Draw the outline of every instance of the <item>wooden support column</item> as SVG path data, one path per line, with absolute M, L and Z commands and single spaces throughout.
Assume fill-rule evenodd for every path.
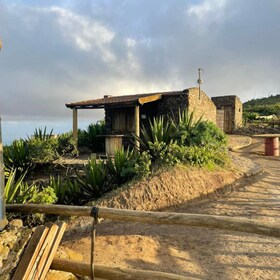
M 140 138 L 140 108 L 139 106 L 135 106 L 135 135 Z M 136 144 L 136 147 L 140 148 L 140 144 L 139 140 L 136 139 L 135 146 Z
M 76 147 L 78 147 L 78 110 L 75 108 L 73 108 L 73 137 Z

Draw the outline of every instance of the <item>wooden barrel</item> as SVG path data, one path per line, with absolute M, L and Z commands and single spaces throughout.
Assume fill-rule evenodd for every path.
M 279 156 L 279 138 L 277 137 L 273 137 L 269 138 L 266 138 L 265 141 L 265 155 L 268 156 Z

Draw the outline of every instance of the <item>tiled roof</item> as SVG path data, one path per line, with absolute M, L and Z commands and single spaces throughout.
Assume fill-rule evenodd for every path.
M 98 108 L 104 108 L 105 105 L 121 105 L 125 106 L 132 105 L 140 105 L 146 103 L 155 101 L 159 99 L 163 96 L 179 95 L 186 94 L 188 94 L 186 90 L 182 91 L 162 92 L 151 93 L 139 94 L 132 95 L 114 96 L 104 96 L 104 98 L 90 100 L 71 103 L 66 104 L 66 107 L 71 108 L 83 109 Z

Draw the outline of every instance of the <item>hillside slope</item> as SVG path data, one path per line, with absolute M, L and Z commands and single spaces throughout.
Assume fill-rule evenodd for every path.
M 243 104 L 244 112 L 252 113 L 256 113 L 260 115 L 275 115 L 280 116 L 280 94 L 278 94 L 278 95 L 266 97 L 266 98 L 253 99 L 248 101 Z

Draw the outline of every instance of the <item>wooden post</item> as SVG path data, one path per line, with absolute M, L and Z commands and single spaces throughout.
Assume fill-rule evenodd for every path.
M 76 147 L 78 147 L 78 110 L 75 108 L 73 108 L 73 137 Z
M 140 108 L 139 106 L 135 106 L 135 135 L 140 138 Z M 136 139 L 135 142 L 136 147 L 140 148 L 140 144 L 139 140 Z
M 3 151 L 2 137 L 1 126 L 1 116 L 0 118 L 0 230 L 1 230 L 6 226 L 7 222 L 5 212 L 5 196 L 4 191 L 5 185 L 4 170 Z

